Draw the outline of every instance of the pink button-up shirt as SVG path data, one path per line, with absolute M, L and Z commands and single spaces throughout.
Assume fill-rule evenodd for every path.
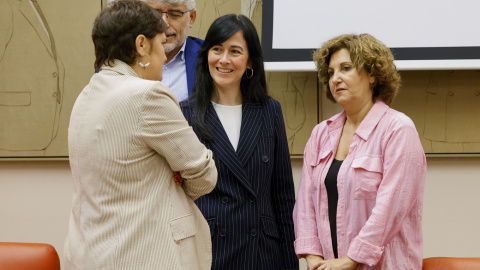
M 343 162 L 338 173 L 337 182 L 338 191 L 337 224 L 338 257 L 342 257 L 346 255 L 359 263 L 356 269 L 421 269 L 423 256 L 422 219 L 423 198 L 426 166 L 426 160 L 421 143 L 413 122 L 405 115 L 388 107 L 384 102 L 377 101 L 355 132 L 350 146 L 348 155 Z M 305 148 L 302 176 L 293 215 L 296 235 L 295 248 L 297 255 L 309 254 L 322 256 L 326 259 L 334 259 L 329 222 L 327 194 L 324 181 L 329 168 L 335 156 L 346 116 L 344 111 L 316 126 Z

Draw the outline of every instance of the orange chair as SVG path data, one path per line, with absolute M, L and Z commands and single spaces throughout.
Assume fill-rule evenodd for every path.
M 423 265 L 422 270 L 480 270 L 480 258 L 465 258 L 443 257 L 432 257 L 423 259 Z
M 24 243 L 4 242 L 0 242 L 0 270 L 60 270 L 60 262 L 59 257 L 55 249 L 52 245 L 39 243 Z

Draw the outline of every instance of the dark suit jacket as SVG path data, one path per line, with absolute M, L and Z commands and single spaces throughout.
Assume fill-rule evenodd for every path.
M 294 234 L 292 216 L 295 199 L 293 179 L 284 123 L 280 104 L 275 100 L 270 98 L 265 105 L 256 104 L 243 99 L 242 120 L 239 142 L 236 153 L 230 142 L 215 111 L 211 105 L 206 116 L 206 126 L 215 139 L 212 143 L 199 138 L 212 152 L 218 171 L 218 179 L 216 187 L 211 193 L 201 197 L 196 202 L 209 224 L 212 236 L 213 258 L 212 269 L 265 270 L 298 269 L 298 260 L 294 251 Z M 185 101 L 180 104 L 187 121 L 192 125 L 192 116 L 195 112 L 191 101 Z M 198 134 L 197 128 L 193 124 L 193 129 Z
M 193 90 L 193 86 L 195 77 L 197 55 L 198 51 L 203 43 L 205 41 L 204 40 L 197 38 L 189 36 L 186 41 L 185 50 L 185 60 L 187 79 L 188 92 L 188 96 L 191 96 Z

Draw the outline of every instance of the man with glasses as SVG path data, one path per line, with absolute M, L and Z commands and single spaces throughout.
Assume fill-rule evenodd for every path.
M 168 28 L 166 32 L 167 40 L 166 44 L 164 45 L 167 61 L 164 66 L 162 83 L 172 90 L 179 101 L 185 100 L 191 95 L 195 76 L 196 62 L 197 53 L 204 40 L 188 36 L 190 28 L 192 27 L 196 19 L 195 0 L 145 0 L 148 4 L 162 14 L 163 18 L 167 24 Z

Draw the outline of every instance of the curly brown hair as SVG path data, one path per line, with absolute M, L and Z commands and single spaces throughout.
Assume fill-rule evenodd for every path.
M 381 100 L 388 105 L 392 103 L 397 93 L 401 83 L 401 79 L 394 63 L 394 58 L 389 48 L 381 42 L 369 34 L 362 34 L 358 35 L 350 34 L 348 35 L 341 35 L 330 40 L 324 43 L 321 48 L 315 51 L 313 55 L 313 59 L 316 63 L 320 82 L 326 86 L 326 97 L 332 101 L 336 102 L 332 95 L 328 84 L 330 77 L 328 73 L 328 68 L 332 54 L 344 48 L 350 52 L 350 56 L 354 65 L 359 72 L 364 70 L 375 78 L 375 82 L 372 91 L 372 101 Z

